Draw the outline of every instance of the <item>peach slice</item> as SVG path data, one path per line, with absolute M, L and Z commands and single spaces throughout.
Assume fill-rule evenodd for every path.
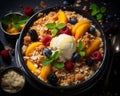
M 87 31 L 88 31 L 89 26 L 90 28 L 90 24 L 88 23 L 84 23 L 86 24 L 83 24 L 80 26 L 79 27 L 76 31 L 75 35 L 75 39 L 77 40 Z
M 34 42 L 30 44 L 27 48 L 25 52 L 25 55 L 28 56 L 28 55 L 31 51 L 35 49 L 35 47 L 36 47 L 42 44 L 42 42 Z
M 74 36 L 76 32 L 76 31 L 82 24 L 86 24 L 86 23 L 90 24 L 90 21 L 88 19 L 84 19 L 82 20 L 81 20 L 72 27 L 72 35 Z
M 100 37 L 99 39 L 98 37 L 92 42 L 91 43 L 87 49 L 85 50 L 86 54 L 86 56 L 88 56 L 94 51 L 98 49 L 101 43 Z
M 68 21 L 66 16 L 64 12 L 63 10 L 62 12 L 61 8 L 58 12 L 58 22 L 61 23 L 67 23 L 67 21 Z
M 51 69 L 51 64 L 45 66 L 43 66 L 40 73 L 40 77 L 44 80 L 46 80 L 49 73 L 50 73 Z
M 39 71 L 35 66 L 32 61 L 28 60 L 27 61 L 27 65 L 28 69 L 29 69 L 34 73 L 36 74 L 41 73 Z

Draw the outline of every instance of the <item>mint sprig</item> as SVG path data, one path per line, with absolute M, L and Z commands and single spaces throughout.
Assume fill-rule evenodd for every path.
M 12 24 L 14 26 L 12 27 L 18 28 L 20 28 L 18 27 L 22 24 L 25 24 L 29 17 L 27 16 L 14 14 L 10 14 L 12 15 L 4 16 L 4 17 L 0 19 L 1 23 L 2 23 L 6 25 Z
M 57 68 L 63 68 L 64 67 L 64 63 L 62 62 L 58 62 L 57 60 L 59 56 L 59 52 L 57 51 L 52 55 L 48 56 L 50 57 L 45 57 L 47 58 L 43 60 L 42 63 L 42 64 L 46 66 L 47 65 L 52 64 Z
M 85 50 L 84 52 L 83 42 L 80 40 L 77 45 L 77 50 L 81 56 L 85 56 Z
M 106 11 L 106 7 L 102 7 L 104 6 L 100 7 L 96 4 L 95 3 L 91 3 L 90 5 L 91 13 L 92 16 L 96 16 L 97 20 L 99 20 L 103 18 L 103 15 Z
M 47 23 L 46 26 L 47 28 L 52 30 L 52 34 L 55 36 L 58 32 L 58 31 L 66 26 L 66 24 L 62 23 L 57 24 L 54 22 L 52 23 Z

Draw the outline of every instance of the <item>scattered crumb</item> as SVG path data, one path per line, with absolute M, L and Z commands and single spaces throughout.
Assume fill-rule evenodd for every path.
M 48 7 L 47 6 L 43 0 L 40 2 L 40 7 L 44 8 Z
M 76 3 L 81 3 L 81 0 L 77 0 Z
M 38 10 L 39 8 L 39 6 L 35 6 L 34 10 Z
M 9 46 L 5 46 L 5 49 L 7 50 L 11 50 L 13 49 Z
M 79 7 L 81 5 L 79 4 L 75 4 L 76 7 Z

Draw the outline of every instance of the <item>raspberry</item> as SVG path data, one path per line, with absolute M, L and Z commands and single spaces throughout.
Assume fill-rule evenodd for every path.
M 59 30 L 59 33 L 64 34 L 65 34 L 71 35 L 71 31 L 70 30 L 67 26 Z
M 24 7 L 24 14 L 27 16 L 31 16 L 33 13 L 33 8 L 31 6 L 28 6 Z
M 99 61 L 101 58 L 101 53 L 99 51 L 95 51 L 92 53 L 92 57 L 95 61 Z
M 43 37 L 41 41 L 42 41 L 42 42 L 45 46 L 49 46 L 50 44 L 50 42 L 52 38 L 51 36 L 47 35 L 48 36 Z
M 72 70 L 74 66 L 73 62 L 69 60 L 65 62 L 65 66 L 66 70 Z
M 2 50 L 0 53 L 3 59 L 4 60 L 8 60 L 6 61 L 10 60 L 10 56 L 8 51 L 6 50 Z

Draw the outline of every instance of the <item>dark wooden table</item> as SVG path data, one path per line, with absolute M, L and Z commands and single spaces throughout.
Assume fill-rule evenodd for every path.
M 118 94 L 120 87 L 118 86 L 119 82 L 119 78 L 118 80 L 119 75 L 118 73 L 120 61 L 119 59 L 120 57 L 120 53 L 119 53 L 115 55 L 115 59 L 114 60 L 110 77 L 109 88 L 104 90 L 103 86 L 104 82 L 104 79 L 103 79 L 97 84 L 87 92 L 82 94 L 84 96 L 119 96 L 119 92 Z M 36 12 L 41 9 L 44 9 L 42 5 L 41 7 L 41 3 L 40 5 L 41 0 L 7 0 L 1 0 L 0 3 L 0 18 L 4 16 L 6 14 L 11 11 L 13 12 L 18 11 L 22 13 L 23 13 L 23 7 L 26 6 L 30 6 L 34 8 L 34 12 Z M 100 6 L 105 5 L 107 9 L 106 14 L 110 14 L 112 16 L 112 20 L 111 18 L 110 23 L 115 21 L 116 22 L 117 20 L 117 25 L 119 25 L 120 19 L 119 20 L 120 14 L 120 6 L 118 1 L 110 0 L 76 0 L 82 2 L 77 2 L 73 5 L 73 4 L 68 5 L 70 6 L 77 6 L 79 8 L 84 9 L 84 8 L 86 5 L 88 9 L 89 8 L 89 4 L 94 2 Z M 27 95 L 28 96 L 30 93 L 30 95 L 39 96 L 46 96 L 43 93 L 38 91 L 34 88 L 28 83 L 27 83 L 24 89 L 24 90 L 20 93 L 15 96 L 23 96 Z M 7 40 L 2 31 L 0 29 L 0 41 L 4 44 L 5 48 L 9 48 L 14 50 L 15 49 L 16 39 L 13 43 L 12 38 L 11 40 Z M 46 7 L 50 7 L 58 5 L 63 5 L 65 0 L 43 0 L 44 4 L 45 2 Z M 9 64 L 4 62 L 0 55 L 0 67 L 3 66 L 3 67 L 12 66 L 16 66 L 15 59 L 15 58 L 12 52 L 10 52 L 12 60 L 11 64 L 9 61 Z M 114 33 L 116 32 L 112 33 L 106 33 L 107 38 L 110 40 L 110 36 L 114 35 L 118 32 Z M 0 90 L 0 96 L 8 96 L 10 95 L 3 94 Z M 112 58 L 112 52 L 109 54 L 111 54 L 110 58 Z M 108 75 L 106 74 L 103 76 L 105 77 Z M 79 94 L 78 96 L 80 96 Z

